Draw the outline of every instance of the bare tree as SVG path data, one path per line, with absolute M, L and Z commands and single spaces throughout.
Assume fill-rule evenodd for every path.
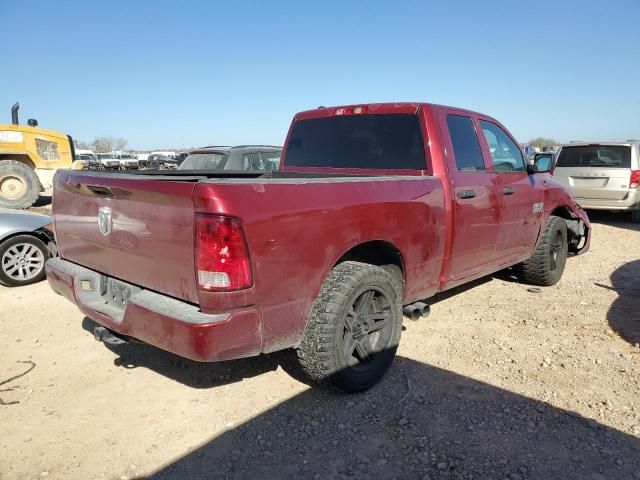
M 560 144 L 555 140 L 547 138 L 539 137 L 538 137 L 529 141 L 529 144 L 534 147 L 539 148 L 545 147 L 548 146 L 554 146 Z
M 128 145 L 128 141 L 122 138 L 116 137 L 105 136 L 101 137 L 96 137 L 91 144 L 92 148 L 95 152 L 102 153 L 113 151 L 122 150 Z
M 74 144 L 74 147 L 77 149 L 91 149 L 91 145 L 83 141 L 82 141 L 75 139 L 73 140 Z

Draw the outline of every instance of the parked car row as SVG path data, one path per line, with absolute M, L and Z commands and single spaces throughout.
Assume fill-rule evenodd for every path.
M 75 160 L 84 162 L 85 169 L 94 170 L 133 170 L 137 169 L 160 170 L 178 169 L 183 170 L 206 170 L 269 171 L 278 170 L 282 148 L 277 146 L 261 145 L 241 145 L 239 146 L 207 146 L 187 152 L 176 154 L 172 152 L 153 152 L 149 154 L 142 154 L 138 157 L 126 152 L 112 152 L 96 154 L 89 150 L 76 150 Z

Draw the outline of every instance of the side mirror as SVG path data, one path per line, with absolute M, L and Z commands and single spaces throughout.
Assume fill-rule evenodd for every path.
M 27 124 L 31 127 L 37 127 L 38 125 L 38 121 L 35 119 L 28 119 Z
M 531 174 L 538 173 L 542 173 L 551 172 L 553 165 L 553 154 L 547 153 L 539 153 L 534 155 L 533 163 L 527 165 L 527 172 Z

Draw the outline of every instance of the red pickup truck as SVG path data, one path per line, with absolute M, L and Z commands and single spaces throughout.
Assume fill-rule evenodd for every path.
M 400 338 L 403 315 L 425 306 L 414 303 L 450 288 L 516 264 L 525 282 L 550 286 L 560 280 L 568 252 L 581 253 L 589 249 L 590 221 L 569 192 L 539 165 L 528 165 L 517 142 L 498 121 L 485 115 L 461 109 L 422 103 L 394 103 L 321 108 L 296 114 L 290 128 L 278 172 L 187 171 L 118 172 L 62 171 L 56 174 L 53 213 L 60 257 L 47 261 L 47 277 L 53 289 L 77 305 L 83 313 L 101 325 L 95 333 L 131 337 L 194 360 L 208 362 L 246 357 L 294 347 L 304 371 L 315 381 L 349 391 L 361 391 L 375 384 L 390 366 Z

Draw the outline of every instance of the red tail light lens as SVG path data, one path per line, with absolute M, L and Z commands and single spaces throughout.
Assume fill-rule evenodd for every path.
M 240 222 L 232 218 L 214 215 L 196 214 L 195 223 L 195 254 L 197 275 L 199 288 L 212 291 L 229 291 L 242 289 L 250 287 L 252 283 L 252 274 L 247 245 Z
M 637 188 L 640 184 L 640 170 L 632 170 L 631 172 L 630 179 L 630 183 L 629 187 L 632 188 Z

